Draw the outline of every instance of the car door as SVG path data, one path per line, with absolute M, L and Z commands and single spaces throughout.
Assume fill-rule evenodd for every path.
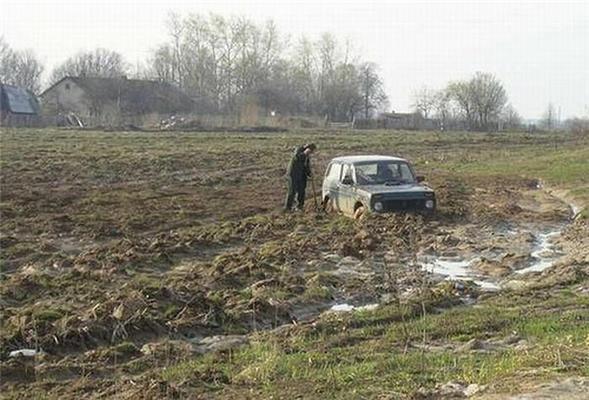
M 339 191 L 339 183 L 341 171 L 341 163 L 333 162 L 328 166 L 323 183 L 322 190 L 323 200 L 327 197 L 332 200 L 334 208 L 338 209 L 337 205 L 338 201 Z
M 339 194 L 338 192 L 339 203 L 338 207 L 340 211 L 351 215 L 354 213 L 355 195 L 356 190 L 355 187 L 354 171 L 351 164 L 343 164 L 342 170 L 339 182 Z M 344 183 L 344 179 L 348 176 L 352 178 L 352 183 Z

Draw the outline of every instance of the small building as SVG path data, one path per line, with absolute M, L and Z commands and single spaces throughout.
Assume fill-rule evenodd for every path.
M 24 88 L 18 86 L 3 84 L 0 83 L 0 126 L 37 126 L 40 122 L 40 106 L 37 97 L 31 92 Z
M 376 119 L 356 119 L 354 125 L 354 129 L 379 129 L 402 130 L 432 130 L 437 129 L 438 125 L 436 121 L 428 118 L 424 118 L 419 112 L 411 113 L 399 113 L 394 111 L 389 113 L 380 113 Z
M 424 118 L 419 112 L 409 113 L 398 113 L 393 111 L 389 113 L 383 113 L 379 116 L 379 120 L 381 120 L 382 126 L 385 129 L 419 130 L 432 130 L 436 128 L 436 125 L 434 120 Z
M 44 91 L 41 96 L 44 113 L 50 115 L 69 115 L 73 114 L 87 124 L 101 124 L 142 123 L 144 118 L 152 115 L 156 121 L 162 117 L 194 111 L 194 103 L 192 99 L 177 87 L 165 82 L 147 80 L 120 78 L 74 77 L 65 77 Z

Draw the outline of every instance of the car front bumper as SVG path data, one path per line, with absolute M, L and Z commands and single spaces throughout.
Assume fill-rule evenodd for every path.
M 380 213 L 404 211 L 426 211 L 431 212 L 436 210 L 436 202 L 435 198 L 420 198 L 416 199 L 406 198 L 400 199 L 383 199 L 374 201 L 371 208 L 375 212 Z M 376 203 L 381 203 L 380 208 Z

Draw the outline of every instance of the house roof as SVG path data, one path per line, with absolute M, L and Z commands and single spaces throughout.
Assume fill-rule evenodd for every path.
M 26 89 L 16 86 L 4 84 L 0 84 L 0 109 L 3 110 L 9 111 L 15 114 L 23 114 L 34 115 L 39 114 L 40 110 L 38 101 L 35 95 Z
M 44 96 L 64 80 L 69 79 L 82 88 L 87 96 L 98 103 L 105 103 L 120 102 L 121 111 L 132 114 L 141 114 L 153 112 L 167 113 L 192 111 L 194 103 L 192 99 L 177 87 L 165 82 L 135 79 L 117 78 L 73 77 L 66 77 L 45 91 L 41 96 Z
M 406 159 L 391 156 L 375 155 L 352 155 L 350 156 L 343 156 L 334 158 L 331 162 L 348 163 L 359 163 L 366 162 L 387 161 L 399 161 L 406 162 Z

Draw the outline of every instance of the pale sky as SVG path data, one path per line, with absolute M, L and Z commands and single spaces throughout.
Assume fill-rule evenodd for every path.
M 293 42 L 302 34 L 315 38 L 322 32 L 332 32 L 342 39 L 350 38 L 363 59 L 378 63 L 393 110 L 404 111 L 410 108 L 412 93 L 424 85 L 434 88 L 443 87 L 450 80 L 466 78 L 478 71 L 493 73 L 502 81 L 512 104 L 526 118 L 539 118 L 550 102 L 562 110 L 562 117 L 589 114 L 589 0 L 569 1 L 530 1 L 478 2 L 473 0 L 464 2 L 430 1 L 413 2 L 360 0 L 352 1 L 302 1 L 260 0 L 255 1 L 143 0 L 0 0 L 0 34 L 15 49 L 32 48 L 46 65 L 46 78 L 54 66 L 80 50 L 102 47 L 120 52 L 132 64 L 145 60 L 156 45 L 166 40 L 165 21 L 169 11 L 203 13 L 213 12 L 225 15 L 244 15 L 258 22 L 273 19 L 281 33 L 288 34 Z

